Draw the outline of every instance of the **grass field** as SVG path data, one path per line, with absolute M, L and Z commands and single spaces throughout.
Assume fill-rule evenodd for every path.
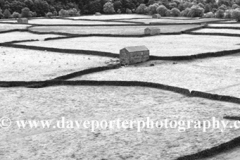
M 142 120 L 149 116 L 153 120 L 162 120 L 166 118 L 173 120 L 185 120 L 189 119 L 200 120 L 210 119 L 214 115 L 218 120 L 225 114 L 239 113 L 239 106 L 237 105 L 196 98 L 188 99 L 174 93 L 153 89 L 130 87 L 95 87 L 91 86 L 79 87 L 54 87 L 39 89 L 1 89 L 2 94 L 0 103 L 1 115 L 8 116 L 14 120 L 23 119 L 40 119 L 57 120 L 64 116 L 68 119 L 77 120 L 103 120 L 113 120 L 119 118 L 125 120 L 135 119 Z M 218 130 L 209 130 L 205 133 L 197 129 L 188 130 L 185 132 L 179 132 L 175 129 L 145 129 L 140 132 L 136 132 L 137 128 L 121 130 L 97 130 L 94 133 L 87 129 L 39 129 L 24 129 L 20 130 L 15 127 L 10 129 L 2 130 L 0 141 L 2 153 L 9 153 L 1 155 L 2 160 L 11 157 L 17 159 L 36 159 L 41 157 L 43 159 L 70 159 L 73 157 L 85 159 L 121 159 L 121 157 L 130 157 L 133 159 L 151 159 L 156 160 L 161 159 L 168 160 L 175 159 L 180 156 L 197 152 L 202 150 L 222 143 L 239 136 L 239 131 L 235 130 L 227 130 L 222 133 Z M 16 111 L 13 114 L 12 110 Z
M 240 84 L 239 79 L 240 75 L 238 75 L 240 66 L 238 62 L 240 58 L 236 57 L 228 56 L 230 57 L 213 58 L 208 60 L 199 60 L 191 62 L 159 62 L 157 61 L 153 62 L 149 62 L 143 65 L 138 65 L 135 67 L 124 67 L 120 69 L 97 73 L 77 78 L 74 78 L 74 80 L 109 80 L 132 81 L 138 81 L 159 83 L 168 85 L 172 86 L 176 86 L 189 89 L 190 90 L 196 90 L 225 95 L 229 95 L 229 94 L 223 92 L 220 88 L 227 88 L 232 85 Z M 240 94 L 236 94 L 239 92 L 235 92 L 235 96 L 240 98 Z M 151 67 L 150 64 L 155 64 L 155 66 Z
M 12 30 L 19 29 L 26 29 L 29 25 L 16 24 L 12 25 L 14 24 L 6 24 L 0 23 L 0 32 Z
M 60 76 L 74 72 L 94 67 L 102 66 L 106 65 L 106 62 L 110 61 L 110 58 L 99 57 L 91 56 L 86 56 L 70 54 L 45 52 L 43 51 L 37 51 L 21 49 L 14 49 L 1 47 L 0 60 L 1 65 L 0 76 L 0 81 L 31 81 L 48 80 Z
M 78 85 L 70 86 L 58 81 L 59 85 L 40 88 L 30 88 L 18 87 L 6 88 L 0 87 L 0 160 L 7 160 L 95 160 L 175 160 L 180 157 L 196 153 L 215 147 L 239 137 L 240 129 L 228 128 L 224 132 L 221 128 L 212 128 L 203 133 L 202 127 L 205 120 L 211 121 L 214 116 L 218 120 L 224 120 L 224 116 L 239 116 L 240 108 L 237 102 L 233 103 L 194 97 L 187 94 L 180 94 L 160 89 L 145 87 L 99 85 L 100 81 L 94 85 L 83 85 L 83 80 L 106 81 L 135 81 L 150 82 L 216 94 L 236 97 L 240 98 L 240 74 L 239 54 L 229 56 L 205 58 L 185 61 L 170 61 L 156 60 L 130 66 L 123 66 L 119 68 L 73 78 L 65 81 L 78 81 Z M 118 58 L 111 58 L 98 56 L 82 55 L 80 50 L 86 50 L 119 53 L 119 50 L 127 46 L 145 45 L 150 51 L 150 55 L 157 56 L 184 56 L 212 52 L 240 49 L 239 37 L 180 34 L 176 35 L 160 35 L 141 38 L 96 36 L 88 37 L 66 37 L 66 39 L 57 39 L 44 41 L 45 38 L 63 37 L 56 34 L 50 34 L 50 32 L 57 32 L 84 35 L 88 34 L 137 35 L 143 34 L 143 29 L 150 26 L 160 27 L 162 33 L 174 33 L 183 31 L 197 26 L 201 23 L 209 23 L 218 19 L 177 18 L 173 17 L 158 19 L 153 19 L 148 15 L 111 15 L 68 17 L 62 19 L 49 19 L 45 18 L 31 19 L 29 25 L 6 24 L 14 20 L 2 20 L 0 26 L 1 31 L 8 31 L 14 29 L 24 29 L 28 26 L 32 26 L 30 31 L 43 32 L 45 34 L 34 34 L 27 31 L 0 33 L 0 81 L 11 84 L 9 81 L 43 81 L 95 67 L 111 65 L 118 62 Z M 146 121 L 147 116 L 154 121 L 161 121 L 168 119 L 171 124 L 177 120 L 201 121 L 200 128 L 186 128 L 186 123 L 175 129 L 170 127 L 162 128 L 160 124 L 155 128 L 145 128 L 137 133 L 137 125 L 120 129 L 113 128 L 97 129 L 93 131 L 76 126 L 63 128 L 54 126 L 47 128 L 37 127 L 33 129 L 29 127 L 19 129 L 14 121 L 21 120 L 50 120 L 54 123 L 63 117 L 74 122 L 87 120 L 112 121 L 118 119 L 127 121 L 134 120 Z M 229 144 L 230 151 L 204 160 L 237 160 L 239 149 Z M 126 22 L 115 22 L 120 21 L 151 23 L 175 23 L 171 25 L 119 26 L 106 26 L 110 24 L 122 24 Z M 237 30 L 227 29 L 208 29 L 204 28 L 195 32 L 213 32 L 237 34 Z M 13 43 L 4 44 L 4 42 L 27 40 L 35 39 L 40 41 L 16 43 L 23 46 L 27 49 L 21 49 Z M 12 121 L 12 126 L 3 129 L 1 117 L 9 117 Z M 211 24 L 208 26 L 238 26 L 230 21 L 223 20 L 221 24 Z M 46 47 L 61 49 L 70 49 L 64 53 L 45 51 L 48 48 L 41 48 Z M 190 25 L 175 25 L 178 23 L 199 23 Z M 98 25 L 100 26 L 69 26 L 68 25 Z M 40 47 L 41 51 L 36 48 L 26 48 L 32 46 Z M 179 129 L 187 129 L 182 133 Z
M 152 16 L 148 15 L 141 15 L 133 14 L 129 15 L 125 14 L 121 14 L 119 15 L 105 15 L 97 16 L 93 15 L 87 16 L 73 17 L 69 17 L 69 19 L 82 19 L 97 20 L 107 20 L 122 19 L 126 19 L 141 18 L 152 18 Z
M 102 34 L 121 35 L 144 35 L 144 29 L 148 28 L 146 27 L 151 27 L 160 28 L 162 34 L 163 33 L 179 33 L 186 30 L 191 29 L 198 27 L 200 27 L 200 25 L 176 25 L 178 26 L 170 25 L 159 25 L 153 26 L 148 25 L 144 26 L 94 26 L 90 27 L 84 26 L 85 27 L 77 26 L 39 26 L 31 28 L 29 29 L 32 31 L 38 32 L 42 33 L 41 32 L 47 33 L 46 32 L 64 33 L 75 34 L 83 35 L 96 34 Z
M 206 29 L 202 29 L 195 31 L 192 32 L 201 33 L 217 33 L 222 34 L 223 33 L 236 35 L 240 35 L 240 34 L 239 30 L 233 29 L 212 29 L 204 28 Z
M 59 25 L 57 24 L 62 25 L 101 25 L 116 24 L 116 25 L 119 24 L 128 24 L 130 23 L 118 22 L 112 22 L 98 21 L 94 21 L 80 20 L 76 21 L 65 19 L 32 19 L 34 20 L 30 20 L 29 23 L 32 24 L 50 25 Z
M 210 24 L 207 26 L 214 27 L 236 27 L 240 28 L 240 24 L 239 23 L 236 23 L 232 24 Z
M 3 23 L 16 23 L 18 21 L 14 19 L 0 19 L 0 22 Z
M 171 23 L 175 24 L 182 23 L 194 23 L 192 24 L 199 23 L 204 23 L 209 22 L 220 21 L 220 19 L 198 19 L 184 18 L 186 19 L 178 18 L 161 18 L 159 19 L 135 19 L 125 20 L 121 20 L 119 21 L 126 22 L 139 22 L 147 24 L 155 24 L 159 23 L 159 24 L 163 23 L 166 24 Z
M 40 35 L 27 32 L 16 32 L 18 31 L 14 32 L 4 33 L 0 34 L 0 43 L 15 41 L 28 40 L 43 40 L 47 38 L 61 37 L 65 37 L 60 35 L 46 34 Z
M 239 48 L 238 41 L 239 38 L 235 37 L 227 37 L 222 38 L 221 36 L 210 36 L 180 35 L 162 35 L 158 36 L 139 38 L 131 38 L 109 37 L 86 37 L 66 39 L 56 40 L 50 42 L 52 43 L 42 41 L 40 42 L 29 42 L 19 43 L 22 44 L 32 46 L 51 47 L 55 48 L 70 49 L 79 49 L 88 50 L 103 51 L 108 52 L 119 53 L 119 50 L 127 46 L 131 46 L 144 45 L 150 49 L 150 54 L 157 56 L 176 56 L 191 55 L 209 52 L 214 52 Z M 89 44 L 95 44 L 90 46 L 92 47 L 89 48 Z

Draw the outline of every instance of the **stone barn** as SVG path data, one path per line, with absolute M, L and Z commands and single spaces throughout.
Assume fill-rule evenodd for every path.
M 156 27 L 149 27 L 145 29 L 144 32 L 145 35 L 156 35 L 160 34 L 160 29 Z
M 28 19 L 26 18 L 18 18 L 17 21 L 19 24 L 28 24 Z
M 127 65 L 139 63 L 147 61 L 149 58 L 149 49 L 145 46 L 132 46 L 130 47 L 126 47 L 120 50 L 120 63 L 124 65 Z
M 160 19 L 161 17 L 161 15 L 159 14 L 155 14 L 151 17 L 155 19 Z

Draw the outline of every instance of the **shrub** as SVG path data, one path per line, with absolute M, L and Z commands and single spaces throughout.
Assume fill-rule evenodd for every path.
M 220 6 L 224 4 L 224 5 L 229 6 L 230 4 L 231 3 L 227 0 L 218 0 L 217 3 L 218 6 Z
M 118 14 L 121 14 L 122 11 L 119 9 L 117 11 Z
M 180 15 L 180 13 L 179 9 L 175 8 L 174 8 L 172 9 L 171 10 L 172 16 L 177 17 L 181 16 Z
M 69 16 L 79 16 L 80 15 L 76 8 L 72 8 L 74 9 L 69 9 L 68 12 Z
M 75 8 L 67 10 L 61 9 L 59 12 L 59 16 L 63 17 L 70 16 L 79 16 L 80 15 L 80 11 L 79 11 Z M 56 14 L 55 12 L 54 14 Z
M 1 9 L 0 10 L 0 19 L 2 19 L 4 17 Z
M 10 16 L 13 18 L 19 18 L 20 16 L 21 15 L 17 12 L 15 12 Z
M 169 3 L 169 7 L 170 9 L 175 8 L 177 8 L 177 3 L 173 2 L 174 3 Z
M 192 6 L 187 16 L 190 17 L 202 17 L 204 13 L 204 9 L 200 7 L 197 5 L 193 6 Z
M 193 5 L 197 5 L 198 4 L 198 0 L 192 0 Z
M 24 17 L 31 17 L 30 13 L 30 9 L 26 7 L 22 9 L 21 12 L 21 16 Z
M 54 13 L 52 12 L 56 11 L 55 7 L 51 5 L 49 7 L 49 11 L 48 12 Z M 31 10 L 31 9 L 30 8 L 30 10 Z
M 145 14 L 146 13 L 145 10 L 147 7 L 145 4 L 141 4 L 137 7 L 136 12 L 136 13 L 141 14 Z
M 224 14 L 224 18 L 229 19 L 233 18 L 232 17 L 231 14 L 232 16 L 232 10 L 226 10 Z
M 203 15 L 205 16 L 202 17 L 207 18 L 214 18 L 215 17 L 214 13 L 210 12 L 207 13 Z
M 183 11 L 185 9 L 183 3 L 182 2 L 178 5 L 178 9 L 181 11 Z
M 150 14 L 150 10 L 149 7 L 146 7 L 145 10 L 145 14 Z
M 224 11 L 227 10 L 227 6 L 223 4 L 217 9 L 220 9 Z
M 166 14 L 167 17 L 171 17 L 172 15 L 171 11 L 169 9 L 168 11 L 167 9 Z
M 240 0 L 235 0 L 235 3 L 238 5 L 240 5 Z
M 154 14 L 152 17 L 152 18 L 159 19 L 161 18 L 161 15 L 159 14 Z
M 46 15 L 46 17 L 50 18 L 54 15 L 53 14 L 52 12 L 48 12 Z
M 240 19 L 240 9 L 234 9 L 232 12 L 232 18 L 238 21 L 239 23 Z
M 33 12 L 34 10 L 36 12 L 38 16 L 45 16 L 45 13 L 49 12 L 49 5 L 47 1 L 43 0 L 34 0 Z
M 122 2 L 120 1 L 115 1 L 113 4 L 115 12 L 116 11 L 118 11 L 118 10 L 122 11 Z
M 212 10 L 213 13 L 216 13 L 217 11 L 216 7 L 215 9 L 214 7 Z
M 216 18 L 223 18 L 224 16 L 224 10 L 220 9 L 216 11 L 218 12 L 215 13 Z
M 11 16 L 11 14 L 9 10 L 7 9 L 5 9 L 3 13 L 3 17 L 6 18 L 10 18 Z
M 32 0 L 24 0 L 25 6 L 29 8 L 29 9 L 33 9 L 33 6 L 34 4 Z
M 149 0 L 148 3 L 150 5 L 154 4 L 155 2 L 155 0 Z
M 103 9 L 104 13 L 109 13 L 107 14 L 115 13 L 114 6 L 112 2 L 108 2 L 104 4 Z
M 173 0 L 173 3 L 176 3 L 177 6 L 174 8 L 178 8 L 176 7 L 181 3 L 180 0 Z
M 156 14 L 157 13 L 157 9 L 159 6 L 159 4 L 155 3 L 149 6 L 149 12 L 152 16 L 152 14 Z
M 210 4 L 206 4 L 205 7 L 205 13 L 211 12 L 212 10 L 212 6 Z
M 63 9 L 62 8 L 59 12 L 59 16 L 62 17 L 64 17 L 69 16 L 68 11 Z
M 127 14 L 132 14 L 132 11 L 131 10 L 127 8 L 126 11 Z
M 37 17 L 37 13 L 35 12 L 31 12 L 30 10 L 31 17 Z
M 156 10 L 158 14 L 160 14 L 162 16 L 166 16 L 166 11 L 168 10 L 164 5 L 160 5 Z
M 123 8 L 126 8 L 127 10 L 127 8 L 131 10 L 136 9 L 136 6 L 132 1 L 128 0 L 124 0 L 123 3 Z
M 54 10 L 53 15 L 53 16 L 57 16 L 58 15 L 56 10 L 55 12 Z
M 201 3 L 199 3 L 198 6 L 202 8 L 206 8 L 204 7 L 206 6 Z
M 180 16 L 185 17 L 187 17 L 191 9 L 190 8 L 186 8 L 185 10 L 181 12 Z
M 25 7 L 25 3 L 23 1 L 17 0 L 10 0 L 12 1 L 8 0 L 5 0 L 5 4 L 4 5 L 0 5 L 1 6 L 5 9 L 8 9 L 9 11 L 21 13 L 21 9 Z M 4 0 L 0 0 L 3 1 L 4 3 Z
M 192 3 L 188 2 L 184 2 L 183 5 L 186 10 L 186 8 L 190 8 L 194 5 Z
M 233 9 L 239 8 L 239 5 L 235 4 L 233 4 L 232 6 L 232 10 Z
M 101 12 L 102 10 L 102 6 L 100 0 L 93 0 L 95 1 L 90 1 L 88 6 L 88 10 L 90 14 L 93 14 L 97 12 Z

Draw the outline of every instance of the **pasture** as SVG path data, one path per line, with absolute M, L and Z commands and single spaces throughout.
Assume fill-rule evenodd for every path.
M 228 159 L 232 160 L 239 155 L 238 142 L 240 131 L 235 128 L 228 128 L 222 132 L 220 128 L 208 129 L 205 133 L 200 129 L 193 128 L 180 131 L 175 128 L 144 128 L 138 133 L 137 127 L 121 129 L 96 129 L 93 133 L 90 129 L 78 128 L 18 128 L 14 122 L 20 120 L 46 120 L 57 121 L 64 117 L 70 120 L 80 121 L 87 120 L 109 121 L 117 119 L 143 121 L 147 116 L 156 121 L 167 119 L 171 121 L 198 121 L 211 120 L 213 116 L 218 120 L 227 120 L 226 117 L 239 117 L 240 111 L 240 67 L 239 60 L 240 46 L 239 23 L 228 20 L 196 18 L 169 18 L 153 19 L 147 15 L 134 15 L 121 14 L 117 15 L 84 16 L 48 19 L 44 18 L 29 19 L 29 24 L 23 25 L 17 24 L 16 20 L 0 20 L 0 117 L 9 117 L 12 121 L 12 126 L 7 128 L 0 128 L 0 159 L 6 160 L 25 159 L 31 159 L 88 160 L 92 159 L 101 160 L 105 159 L 110 160 L 126 159 L 137 160 L 184 160 L 188 158 L 195 160 L 203 160 Z M 144 63 L 126 66 L 120 66 L 119 61 L 119 50 L 125 47 L 144 45 L 150 50 L 150 59 Z M 148 27 L 160 28 L 161 33 L 153 36 L 144 34 L 144 29 Z

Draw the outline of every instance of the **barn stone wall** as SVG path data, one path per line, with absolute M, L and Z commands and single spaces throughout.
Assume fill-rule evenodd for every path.
M 124 49 L 120 50 L 120 63 L 123 65 L 128 65 L 144 62 L 148 60 L 149 58 L 149 50 L 138 50 L 133 52 L 129 52 L 125 47 Z
M 28 24 L 28 19 L 26 18 L 18 18 L 17 21 L 19 24 Z
M 144 34 L 147 35 L 156 35 L 160 34 L 160 29 L 158 28 L 147 28 L 144 30 Z

